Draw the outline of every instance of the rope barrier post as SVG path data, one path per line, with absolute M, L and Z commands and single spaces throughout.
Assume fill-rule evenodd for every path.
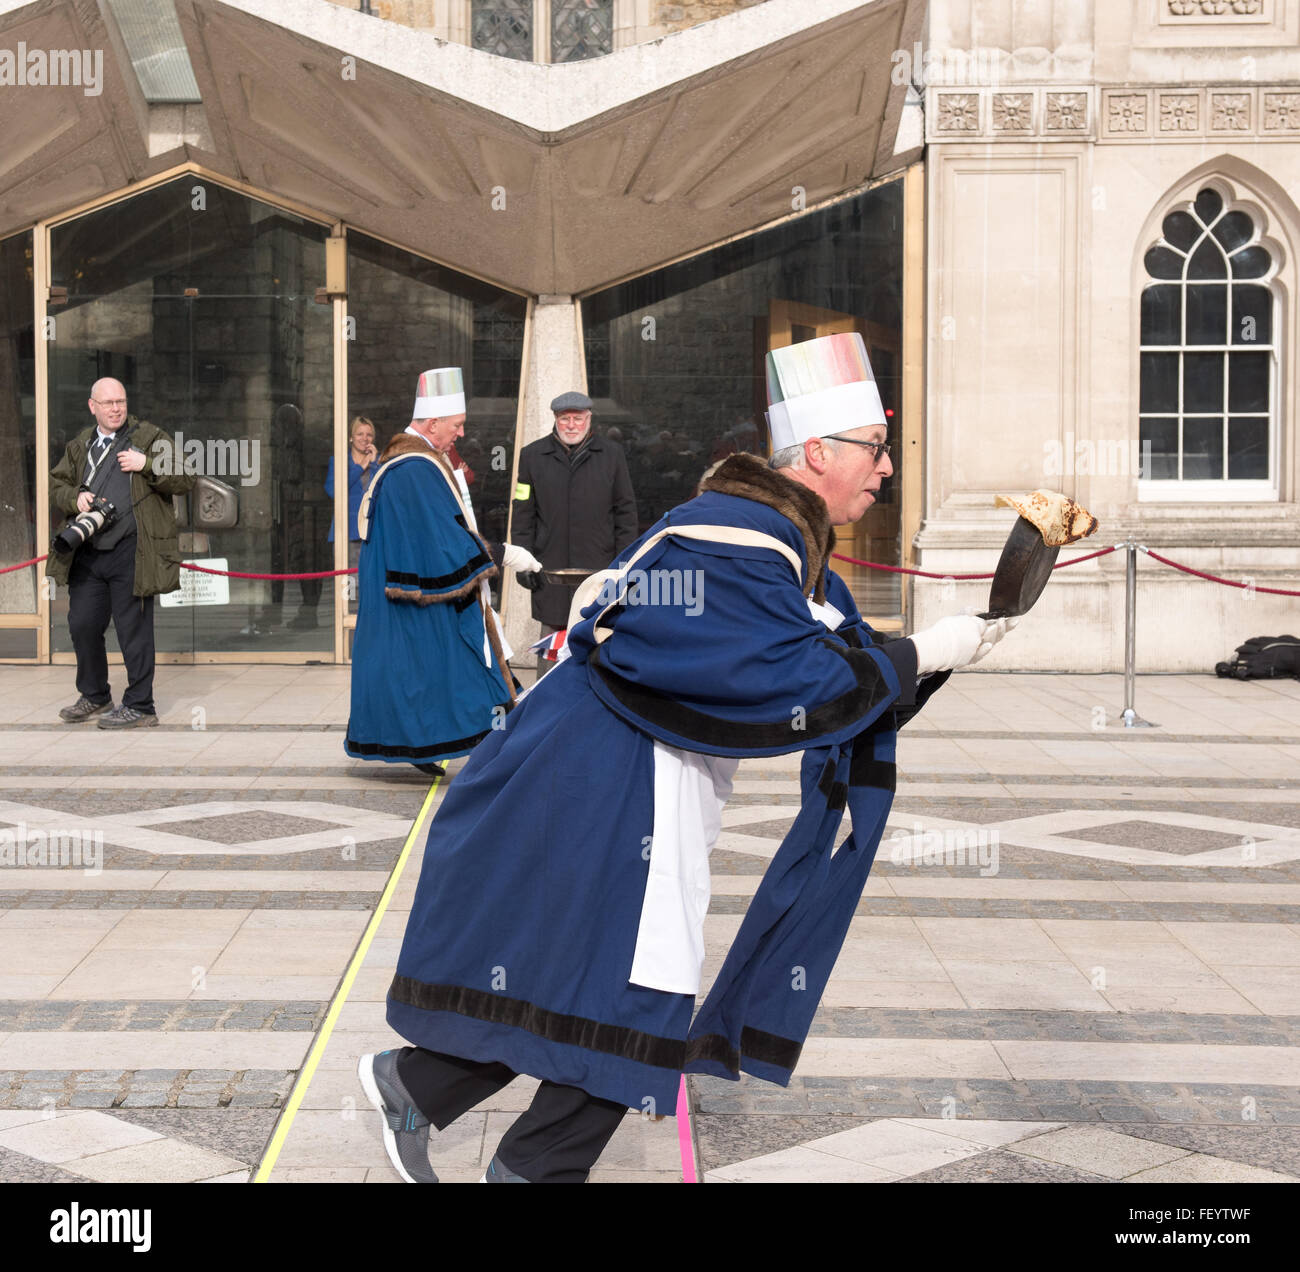
M 1126 618 L 1125 641 L 1125 704 L 1122 714 L 1123 728 L 1153 728 L 1158 726 L 1139 717 L 1134 706 L 1135 681 L 1136 601 L 1136 559 L 1138 548 L 1136 541 L 1130 538 L 1122 545 L 1126 550 Z

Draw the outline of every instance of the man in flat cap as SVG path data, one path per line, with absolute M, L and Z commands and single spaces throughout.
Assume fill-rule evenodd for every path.
M 553 433 L 521 450 L 513 507 L 512 540 L 519 546 L 539 557 L 547 570 L 582 569 L 591 572 L 602 569 L 637 538 L 637 509 L 626 457 L 621 445 L 592 433 L 592 400 L 575 390 L 561 394 L 549 404 L 556 420 Z M 532 613 L 548 634 L 565 629 L 575 587 L 549 582 L 533 592 Z M 525 577 L 520 579 L 527 587 L 541 581 Z

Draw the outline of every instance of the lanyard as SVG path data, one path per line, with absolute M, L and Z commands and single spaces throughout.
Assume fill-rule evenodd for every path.
M 89 486 L 103 461 L 114 449 L 113 438 L 102 438 L 97 434 L 91 445 L 91 451 L 100 442 L 106 443 L 100 449 L 98 456 L 90 459 L 89 470 L 83 482 L 84 486 Z

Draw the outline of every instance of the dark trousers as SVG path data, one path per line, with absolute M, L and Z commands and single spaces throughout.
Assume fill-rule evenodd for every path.
M 153 688 L 155 653 L 153 617 L 154 597 L 140 598 L 133 595 L 136 546 L 136 535 L 128 535 L 112 548 L 101 552 L 88 543 L 76 550 L 69 576 L 69 628 L 77 660 L 77 691 L 95 703 L 111 700 L 105 635 L 111 618 L 124 660 L 128 682 L 121 704 L 146 713 L 154 713 Z
M 588 1173 L 628 1112 L 626 1105 L 592 1096 L 580 1089 L 542 1081 L 529 1109 L 510 1126 L 495 1153 L 499 1161 L 511 1172 L 531 1182 L 585 1183 Z M 411 1047 L 400 1052 L 397 1064 L 398 1074 L 418 1108 L 440 1130 L 512 1081 L 518 1075 L 502 1063 L 473 1061 Z

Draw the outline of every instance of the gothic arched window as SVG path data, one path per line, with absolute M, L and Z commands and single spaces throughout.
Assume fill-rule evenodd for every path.
M 1174 494 L 1178 482 L 1187 496 L 1223 499 L 1268 497 L 1276 483 L 1277 327 L 1273 280 L 1279 264 L 1277 245 L 1261 241 L 1261 217 L 1234 202 L 1218 182 L 1203 186 L 1192 201 L 1165 215 L 1159 240 L 1147 249 L 1143 262 L 1150 281 L 1141 293 L 1139 414 L 1143 478 Z

